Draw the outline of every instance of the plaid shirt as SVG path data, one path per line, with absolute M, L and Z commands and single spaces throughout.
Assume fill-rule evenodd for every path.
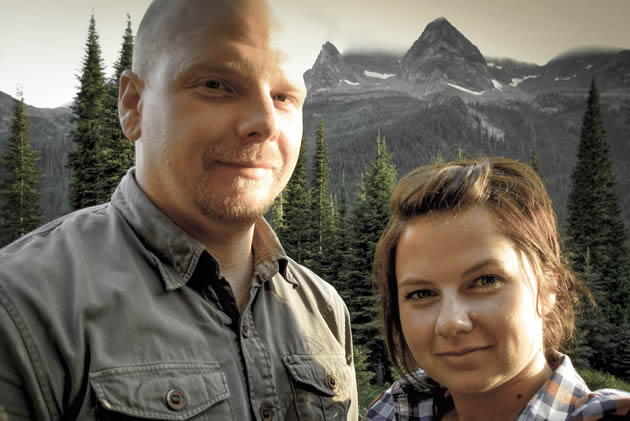
M 563 421 L 630 420 L 630 393 L 613 389 L 604 389 L 591 392 L 574 368 L 568 356 L 561 355 L 561 361 L 552 376 L 530 400 L 515 421 Z M 419 370 L 415 376 L 424 382 L 419 383 L 408 376 L 396 382 L 374 401 L 363 421 L 433 421 L 439 419 L 437 414 L 443 414 L 448 411 L 441 410 L 436 403 L 436 397 L 443 397 L 445 390 L 429 378 L 423 371 Z M 445 397 L 446 403 L 442 406 L 447 410 L 453 407 L 452 399 Z

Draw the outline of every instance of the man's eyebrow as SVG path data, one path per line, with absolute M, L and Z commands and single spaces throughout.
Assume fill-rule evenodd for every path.
M 226 60 L 224 61 L 209 63 L 202 62 L 196 63 L 190 66 L 185 73 L 187 74 L 200 72 L 204 72 L 222 74 L 232 74 L 242 78 L 247 78 L 251 77 L 252 71 L 252 64 L 241 60 Z

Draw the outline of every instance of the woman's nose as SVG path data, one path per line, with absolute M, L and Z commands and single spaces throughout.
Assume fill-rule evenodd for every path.
M 439 316 L 436 322 L 435 333 L 440 336 L 447 337 L 453 337 L 460 333 L 466 333 L 471 331 L 473 327 L 473 321 L 478 316 L 469 307 L 467 304 L 457 297 L 445 297 L 441 304 Z

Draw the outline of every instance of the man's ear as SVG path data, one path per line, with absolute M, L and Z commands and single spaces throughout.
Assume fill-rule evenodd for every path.
M 126 69 L 121 75 L 120 82 L 118 106 L 120 123 L 124 134 L 132 141 L 138 140 L 141 135 L 142 96 L 143 86 L 143 81 L 134 73 Z

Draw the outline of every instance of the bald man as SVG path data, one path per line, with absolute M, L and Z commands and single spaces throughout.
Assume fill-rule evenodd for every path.
M 262 0 L 154 0 L 139 26 L 132 70 L 124 71 L 120 83 L 119 109 L 122 128 L 136 146 L 136 165 L 122 180 L 110 203 L 72 213 L 27 235 L 0 251 L 0 418 L 51 420 L 161 419 L 166 420 L 357 420 L 357 402 L 348 311 L 334 289 L 307 269 L 290 260 L 262 216 L 290 178 L 300 149 L 305 88 L 301 76 L 288 72 L 289 58 L 274 44 L 272 16 Z

